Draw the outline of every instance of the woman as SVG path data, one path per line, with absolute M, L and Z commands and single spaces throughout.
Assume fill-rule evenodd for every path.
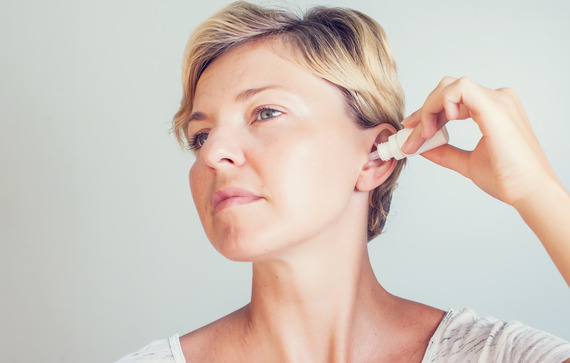
M 381 233 L 390 207 L 391 195 L 404 161 L 369 161 L 369 153 L 401 127 L 404 104 L 391 49 L 380 26 L 362 13 L 345 9 L 314 8 L 301 19 L 291 14 L 239 2 L 227 7 L 201 25 L 189 39 L 183 72 L 184 96 L 172 127 L 180 142 L 193 149 L 197 157 L 189 173 L 192 195 L 208 238 L 219 252 L 231 260 L 254 262 L 251 302 L 241 309 L 191 333 L 156 342 L 119 361 L 230 362 L 334 362 L 507 361 L 570 361 L 570 345 L 555 337 L 516 323 L 505 323 L 492 318 L 481 318 L 469 310 L 447 312 L 391 295 L 378 283 L 370 264 L 366 243 Z M 487 193 L 515 207 L 542 242 L 566 280 L 570 284 L 570 228 L 562 222 L 570 220 L 570 197 L 551 169 L 531 129 L 516 94 L 509 90 L 489 90 L 466 79 L 445 78 L 429 96 L 422 108 L 402 121 L 403 126 L 415 129 L 402 151 L 412 153 L 450 119 L 473 118 L 484 135 L 472 153 L 445 146 L 423 154 L 429 160 L 462 173 Z

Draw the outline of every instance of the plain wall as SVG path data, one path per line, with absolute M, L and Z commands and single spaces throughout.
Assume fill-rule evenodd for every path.
M 24 1 L 2 1 L 0 16 L 0 261 L 0 349 L 2 362 L 110 362 L 157 339 L 193 330 L 246 304 L 249 298 L 250 264 L 229 262 L 217 254 L 206 239 L 190 197 L 187 174 L 193 158 L 179 147 L 168 131 L 181 96 L 180 70 L 185 41 L 197 24 L 228 2 L 224 1 Z M 392 293 L 444 309 L 465 307 L 506 320 L 518 320 L 570 340 L 570 291 L 540 244 L 514 210 L 478 190 L 469 180 L 416 156 L 409 163 L 400 180 L 385 234 L 370 244 L 371 259 L 381 283 Z M 567 190 L 570 186 L 570 124 L 567 113 L 570 96 L 570 21 L 570 2 L 564 1 L 347 1 L 335 0 L 322 3 L 352 7 L 369 14 L 384 26 L 395 52 L 409 112 L 418 108 L 443 75 L 466 76 L 490 88 L 511 87 L 517 91 L 546 153 Z M 479 132 L 472 122 L 458 120 L 449 127 L 454 145 L 474 147 Z M 299 2 L 301 9 L 316 2 Z

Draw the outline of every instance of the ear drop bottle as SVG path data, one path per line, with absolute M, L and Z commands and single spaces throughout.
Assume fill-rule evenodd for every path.
M 372 152 L 369 156 L 370 160 L 380 159 L 384 161 L 387 161 L 393 158 L 399 160 L 411 156 L 417 155 L 445 144 L 449 143 L 449 136 L 446 127 L 444 126 L 431 138 L 426 140 L 420 148 L 413 154 L 405 154 L 400 150 L 414 129 L 405 128 L 400 130 L 395 134 L 389 136 L 388 141 L 377 145 L 377 151 Z

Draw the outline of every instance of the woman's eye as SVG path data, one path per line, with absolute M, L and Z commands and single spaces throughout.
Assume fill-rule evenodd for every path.
M 273 109 L 267 108 L 262 108 L 257 111 L 257 120 L 264 120 L 276 117 L 282 114 L 282 112 Z
M 204 132 L 201 132 L 196 134 L 192 137 L 190 142 L 188 146 L 189 149 L 195 151 L 199 150 L 204 144 L 208 137 L 208 133 Z

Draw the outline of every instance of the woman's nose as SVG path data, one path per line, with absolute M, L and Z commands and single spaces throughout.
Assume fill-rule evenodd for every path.
M 200 151 L 200 155 L 206 164 L 207 165 L 213 168 L 218 168 L 230 166 L 238 166 L 244 163 L 245 159 L 243 151 L 243 145 L 241 145 L 241 139 L 239 135 L 239 130 L 235 130 L 231 128 L 217 129 L 212 129 L 209 134 Z

